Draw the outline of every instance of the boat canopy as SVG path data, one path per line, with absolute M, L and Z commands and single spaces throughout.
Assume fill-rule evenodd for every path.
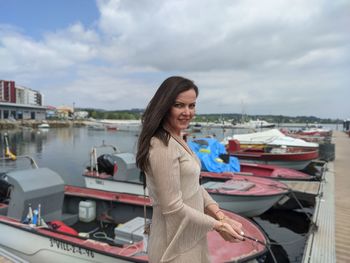
M 202 167 L 202 171 L 215 172 L 221 173 L 222 172 L 240 172 L 240 167 L 239 160 L 235 157 L 227 155 L 225 148 L 225 146 L 215 139 L 211 138 L 201 138 L 199 139 L 195 139 L 188 142 L 189 147 L 191 148 L 193 152 L 197 155 L 201 162 Z M 222 157 L 226 155 L 227 159 Z
M 259 132 L 246 134 L 242 134 L 234 135 L 231 137 L 226 137 L 223 141 L 224 144 L 228 144 L 228 140 L 232 140 L 234 139 L 238 140 L 242 144 L 263 144 L 275 146 L 286 146 L 303 147 L 318 148 L 318 143 L 307 142 L 301 139 L 290 137 L 285 135 L 277 129 L 270 129 L 270 130 Z

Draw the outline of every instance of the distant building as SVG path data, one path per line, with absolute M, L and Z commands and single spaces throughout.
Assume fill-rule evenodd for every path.
M 84 119 L 88 118 L 89 114 L 87 111 L 76 111 L 73 113 L 73 117 L 76 119 Z
M 46 118 L 46 107 L 43 107 L 43 97 L 41 93 L 37 91 L 24 87 L 15 85 L 15 81 L 0 80 L 0 119 L 24 119 L 42 120 Z
M 59 118 L 66 119 L 72 118 L 74 110 L 72 107 L 65 105 L 61 105 L 63 106 L 58 106 L 56 109 L 57 113 Z
M 21 86 L 17 86 L 19 85 L 15 86 L 16 92 L 16 99 L 17 103 L 22 104 L 31 105 L 42 106 L 43 104 L 43 97 L 41 93 L 37 91 Z
M 3 102 L 16 103 L 16 97 L 15 86 L 15 82 L 13 81 L 0 80 L 0 102 Z

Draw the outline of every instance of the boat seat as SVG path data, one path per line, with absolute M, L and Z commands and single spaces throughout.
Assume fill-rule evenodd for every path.
M 234 190 L 243 191 L 247 191 L 255 186 L 255 184 L 251 182 L 243 181 L 229 180 L 224 183 L 221 188 L 225 190 Z
M 27 216 L 29 206 L 31 206 L 33 210 L 38 208 L 39 203 L 41 206 L 41 217 L 47 222 L 54 220 L 62 220 L 62 209 L 64 197 L 64 182 L 60 175 L 47 168 L 38 168 L 36 169 L 20 170 L 7 173 L 8 182 L 12 187 L 10 195 L 10 200 L 8 208 L 7 216 L 15 219 L 21 221 Z

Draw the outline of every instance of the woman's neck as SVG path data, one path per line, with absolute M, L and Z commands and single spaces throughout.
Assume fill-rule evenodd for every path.
M 163 127 L 165 130 L 169 132 L 169 134 L 175 137 L 181 138 L 181 130 L 174 130 L 170 125 L 166 124 L 164 124 Z

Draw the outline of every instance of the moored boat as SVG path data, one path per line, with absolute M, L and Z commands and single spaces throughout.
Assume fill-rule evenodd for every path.
M 229 141 L 228 152 L 229 154 L 236 157 L 240 160 L 246 162 L 266 164 L 279 166 L 292 169 L 298 170 L 302 170 L 306 168 L 312 161 L 317 159 L 319 155 L 318 149 L 312 148 L 308 148 L 286 147 L 267 149 L 268 148 L 260 149 L 241 149 L 237 145 L 237 141 L 231 140 Z
M 40 128 L 38 129 L 49 129 L 50 127 L 50 125 L 45 121 L 44 121 L 36 127 Z
M 266 178 L 250 176 L 235 175 L 233 179 L 228 180 L 224 182 L 219 182 L 215 180 L 215 176 L 212 177 L 208 176 L 203 176 L 203 172 L 202 175 L 203 181 L 207 181 L 201 185 L 208 191 L 215 201 L 217 201 L 222 208 L 249 217 L 259 216 L 260 215 L 269 209 L 283 197 L 289 193 L 288 187 L 284 184 L 280 182 L 271 180 Z
M 282 167 L 273 165 L 269 165 L 253 163 L 248 163 L 240 162 L 240 172 L 229 172 L 231 171 L 218 173 L 212 172 L 204 172 L 206 171 L 201 172 L 201 177 L 209 177 L 215 179 L 220 179 L 224 180 L 233 179 L 237 175 L 251 176 L 264 177 L 272 179 L 281 180 L 307 181 L 314 180 L 318 180 L 320 179 L 318 175 L 310 175 L 306 173 L 296 170 Z
M 259 132 L 244 134 L 238 134 L 224 138 L 223 144 L 227 145 L 230 140 L 235 140 L 239 142 L 241 149 L 247 148 L 252 149 L 250 148 L 257 149 L 263 149 L 267 147 L 286 147 L 309 148 L 313 148 L 317 149 L 319 145 L 313 142 L 308 142 L 299 138 L 288 136 L 282 132 L 277 129 L 272 129 Z
M 266 128 L 271 128 L 275 127 L 275 125 L 274 123 L 270 123 L 264 120 L 260 120 L 259 119 L 255 120 L 250 120 L 247 122 L 239 123 L 234 125 L 234 128 L 244 128 L 249 129 Z
M 0 206 L 0 247 L 30 262 L 147 262 L 147 255 L 146 250 L 147 244 L 144 233 L 144 224 L 149 222 L 151 211 L 150 201 L 147 197 L 85 188 L 73 186 L 64 186 L 64 182 L 58 174 L 46 168 L 33 169 L 9 172 L 2 175 L 0 183 L 6 191 L 1 191 Z M 227 242 L 220 238 L 218 232 L 212 231 L 208 233 L 208 245 L 212 262 L 244 262 L 258 257 L 266 252 L 266 247 L 247 238 L 245 241 L 233 243 Z M 266 243 L 266 238 L 260 229 L 248 220 L 232 213 L 225 211 L 226 215 L 242 223 L 245 235 Z M 146 208 L 146 217 L 143 209 Z

